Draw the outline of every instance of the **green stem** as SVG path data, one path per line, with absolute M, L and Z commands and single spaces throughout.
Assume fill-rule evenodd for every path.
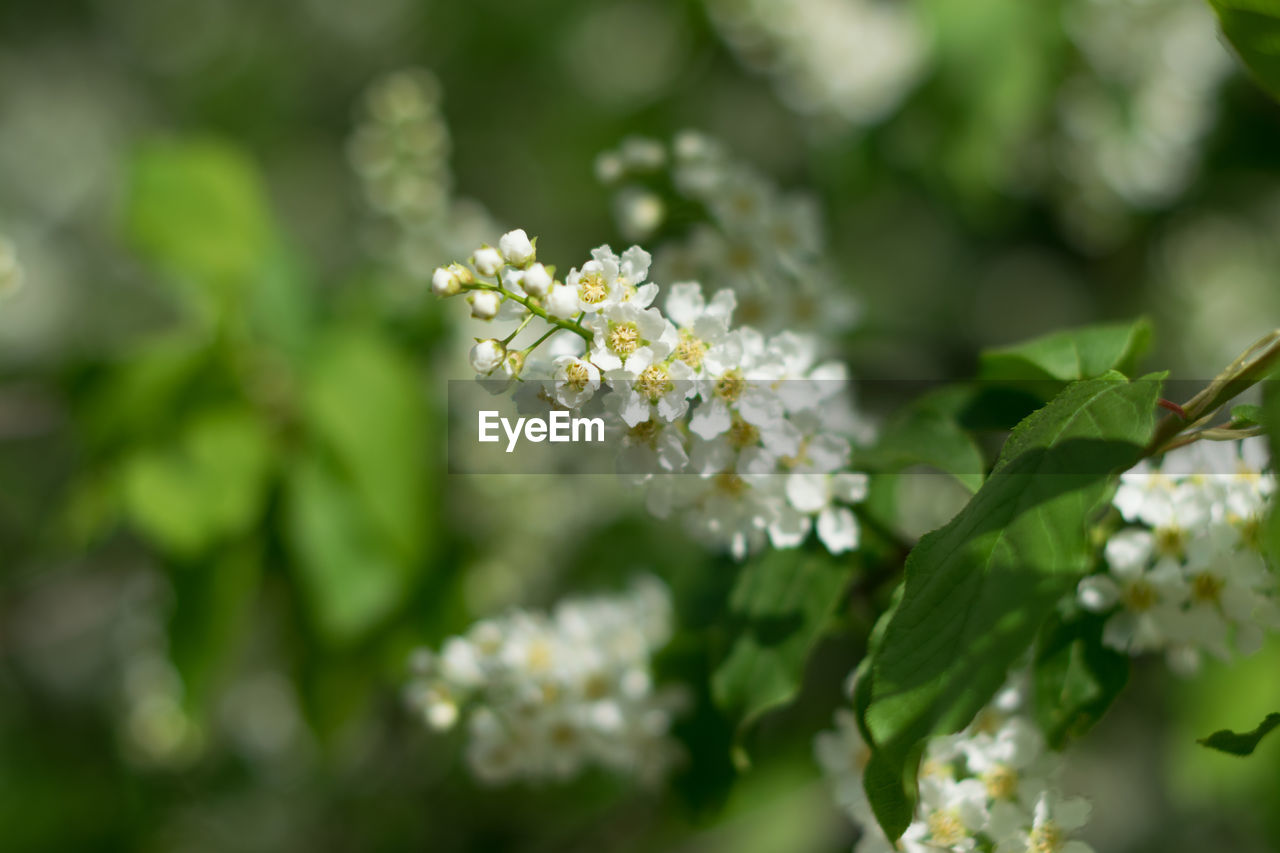
M 1280 330 L 1275 330 L 1257 341 L 1238 357 L 1207 386 L 1181 407 L 1187 413 L 1185 418 L 1175 413 L 1166 416 L 1159 424 L 1154 435 L 1145 452 L 1146 456 L 1157 455 L 1178 446 L 1188 444 L 1200 437 L 1212 437 L 1198 433 L 1189 441 L 1180 441 L 1179 437 L 1187 430 L 1204 425 L 1226 403 L 1269 375 L 1280 363 Z
M 505 298 L 515 301 L 529 310 L 532 314 L 557 327 L 575 333 L 589 343 L 593 340 L 593 333 L 582 326 L 579 322 L 557 318 L 550 315 L 541 307 L 526 296 L 521 296 L 505 290 L 499 286 L 481 282 L 477 282 L 467 286 L 467 289 L 474 289 L 487 290 L 499 293 Z

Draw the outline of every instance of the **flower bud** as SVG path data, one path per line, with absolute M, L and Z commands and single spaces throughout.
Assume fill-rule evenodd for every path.
M 535 248 L 523 229 L 516 229 L 501 236 L 499 243 L 499 248 L 506 261 L 514 266 L 523 267 L 532 261 L 535 255 Z
M 471 316 L 478 319 L 491 320 L 497 315 L 502 301 L 499 295 L 493 291 L 481 290 L 473 293 L 467 298 L 471 305 Z
M 491 373 L 504 362 L 506 351 L 502 343 L 493 339 L 478 341 L 471 349 L 469 358 L 471 366 L 478 374 L 487 375 Z
M 436 296 L 445 297 L 455 295 L 461 291 L 462 285 L 457 275 L 450 268 L 440 267 L 434 271 L 432 278 L 432 291 Z
M 473 260 L 477 271 L 483 275 L 490 276 L 496 275 L 504 264 L 502 257 L 498 250 L 487 246 L 476 250 Z
M 563 319 L 572 318 L 579 310 L 579 301 L 577 289 L 560 283 L 552 287 L 546 300 L 546 310 L 550 315 Z
M 524 272 L 522 283 L 523 289 L 530 295 L 540 298 L 545 297 L 552 287 L 553 279 L 542 263 L 534 263 Z

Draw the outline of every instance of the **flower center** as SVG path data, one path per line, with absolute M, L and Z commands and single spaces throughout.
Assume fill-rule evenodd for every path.
M 666 369 L 659 365 L 652 365 L 643 371 L 637 381 L 637 390 L 651 401 L 656 402 L 666 393 L 673 389 L 674 385 L 670 380 Z
M 582 391 L 588 384 L 590 380 L 590 374 L 586 365 L 581 362 L 574 362 L 566 367 L 566 384 L 572 389 L 576 391 Z
M 1017 791 L 1018 775 L 1014 769 L 1004 764 L 997 764 L 983 774 L 982 780 L 989 794 L 993 799 L 1002 800 L 1008 800 L 1013 798 Z
M 739 370 L 735 369 L 726 372 L 715 381 L 714 395 L 727 403 L 735 402 L 740 396 L 745 388 L 745 380 Z
M 1125 607 L 1131 611 L 1140 613 L 1151 609 L 1158 602 L 1158 595 L 1154 587 L 1144 579 L 1137 579 L 1126 586 L 1122 593 L 1122 600 Z
M 929 817 L 927 821 L 932 843 L 942 847 L 950 847 L 958 844 L 964 840 L 968 835 L 963 823 L 954 809 L 935 811 Z
M 552 660 L 552 652 L 549 644 L 543 640 L 535 640 L 530 645 L 527 652 L 527 664 L 530 671 L 535 672 L 544 672 L 551 668 Z
M 1033 829 L 1028 838 L 1028 853 L 1059 853 L 1065 845 L 1064 832 L 1052 821 L 1048 821 Z
M 1195 575 L 1191 581 L 1191 597 L 1196 603 L 1217 604 L 1220 600 L 1221 594 L 1225 584 L 1224 579 L 1208 571 L 1203 571 Z
M 661 428 L 659 424 L 653 420 L 647 420 L 629 429 L 627 434 L 634 442 L 653 447 Z
M 598 272 L 589 272 L 581 275 L 578 282 L 579 296 L 582 301 L 591 304 L 596 304 L 605 300 L 608 294 L 608 288 L 602 274 Z
M 634 322 L 623 323 L 611 325 L 608 338 L 608 346 L 614 352 L 620 355 L 630 355 L 638 348 L 640 337 L 638 328 Z
M 1186 532 L 1175 525 L 1166 527 L 1156 528 L 1154 535 L 1155 550 L 1162 555 L 1175 558 L 1180 558 L 1184 555 L 1187 539 Z
M 681 339 L 675 350 L 676 359 L 683 362 L 695 370 L 700 368 L 706 353 L 706 345 L 687 330 L 681 330 Z
M 759 430 L 753 425 L 740 418 L 735 417 L 728 432 L 728 441 L 734 448 L 739 450 L 758 444 L 760 439 Z
M 714 477 L 714 483 L 717 490 L 723 493 L 735 496 L 739 495 L 746 489 L 746 482 L 738 475 L 731 472 L 722 472 Z
M 1256 515 L 1252 515 L 1246 518 L 1235 516 L 1230 517 L 1229 521 L 1238 529 L 1241 542 L 1246 548 L 1255 551 L 1261 551 L 1262 545 L 1262 530 L 1261 519 Z

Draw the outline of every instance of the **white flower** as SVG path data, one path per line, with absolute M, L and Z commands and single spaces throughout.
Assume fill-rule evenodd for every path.
M 592 251 L 592 259 L 580 269 L 572 269 L 566 279 L 566 283 L 578 296 L 578 311 L 593 314 L 619 302 L 635 301 L 643 307 L 651 303 L 657 291 L 657 285 L 645 283 L 652 257 L 637 245 L 626 250 L 619 259 L 606 244 Z
M 471 306 L 471 316 L 477 319 L 490 320 L 497 316 L 502 303 L 500 295 L 494 291 L 482 290 L 471 293 L 467 298 Z
M 649 662 L 653 651 L 665 643 L 672 632 L 669 592 L 656 579 L 642 578 L 624 595 L 571 599 L 561 602 L 551 614 L 515 611 L 502 618 L 480 622 L 464 636 L 448 639 L 439 658 L 428 656 L 428 665 L 409 686 L 408 699 L 434 728 L 448 728 L 465 713 L 469 716 L 467 758 L 475 777 L 495 785 L 516 780 L 565 780 L 593 765 L 648 783 L 659 781 L 679 754 L 668 734 L 673 718 L 685 704 L 681 693 L 654 687 Z
M 473 256 L 473 262 L 477 271 L 486 276 L 495 276 L 504 265 L 502 256 L 499 250 L 486 246 L 476 250 Z
M 689 407 L 689 399 L 695 391 L 692 368 L 680 361 L 661 361 L 655 359 L 653 347 L 642 347 L 627 359 L 625 368 L 609 372 L 610 383 L 614 393 L 608 398 L 611 409 L 631 428 L 653 417 L 669 423 L 684 417 Z
M 535 249 L 533 244 L 523 229 L 515 229 L 502 235 L 499 241 L 499 249 L 503 258 L 511 265 L 519 267 L 524 267 L 534 259 Z
M 550 315 L 561 319 L 570 319 L 579 313 L 579 297 L 577 288 L 564 284 L 555 284 L 550 290 L 547 298 L 545 308 Z
M 593 397 L 601 383 L 601 375 L 599 369 L 589 361 L 567 354 L 556 359 L 554 363 L 554 396 L 557 402 L 571 409 L 578 409 Z
M 470 350 L 470 364 L 477 373 L 483 375 L 489 375 L 503 363 L 507 353 L 501 342 L 493 339 L 478 341 Z
M 1093 848 L 1084 842 L 1071 839 L 1067 836 L 1087 823 L 1091 808 L 1089 803 L 1082 798 L 1063 799 L 1054 791 L 1044 791 L 1037 800 L 1028 826 L 1019 812 L 1008 808 L 993 811 L 990 834 L 997 839 L 996 853 L 1094 853 Z
M 611 440 L 621 444 L 617 465 L 619 473 L 639 482 L 648 482 L 654 475 L 679 472 L 685 469 L 689 460 L 682 433 L 678 425 L 654 417 L 630 426 L 624 424 L 613 428 Z
M 957 851 L 973 851 L 977 844 L 977 834 L 984 829 L 989 817 L 987 792 L 983 784 L 975 779 L 955 780 L 943 778 L 920 786 L 920 809 L 923 816 L 911 824 L 903 835 L 904 842 L 922 844 Z
M 1162 648 L 1180 633 L 1183 624 L 1179 610 L 1187 598 L 1188 590 L 1175 559 L 1166 556 L 1154 561 L 1156 539 L 1148 530 L 1128 529 L 1115 534 L 1107 543 L 1105 552 L 1110 574 L 1092 575 L 1079 583 L 1079 600 L 1086 609 L 1104 613 L 1121 603 L 1122 609 L 1110 618 L 1104 627 L 1103 641 L 1108 646 L 1135 654 Z
M 863 786 L 863 774 L 871 755 L 871 750 L 862 737 L 852 710 L 841 708 L 835 712 L 835 730 L 820 732 L 814 739 L 814 754 L 832 787 L 836 803 L 854 822 L 873 828 L 875 821 Z
M 524 272 L 522 283 L 524 289 L 529 295 L 539 298 L 546 297 L 552 288 L 553 278 L 542 263 L 533 263 Z
M 461 291 L 461 282 L 456 274 L 450 267 L 439 267 L 434 272 L 432 278 L 432 291 L 436 296 L 443 297 L 455 295 Z
M 867 476 L 861 473 L 841 472 L 833 474 L 796 472 L 789 475 L 786 481 L 786 497 L 791 506 L 806 517 L 816 515 L 818 536 L 828 550 L 834 553 L 842 553 L 856 548 L 859 540 L 859 526 L 853 513 L 848 507 L 836 505 L 832 502 L 856 503 L 866 498 L 868 484 Z
M 657 309 L 643 307 L 633 302 L 620 302 L 607 305 L 602 312 L 589 316 L 583 324 L 593 333 L 590 359 L 603 371 L 609 374 L 625 370 L 625 379 L 638 379 L 641 372 L 657 361 L 664 360 L 674 349 L 677 337 L 674 327 Z

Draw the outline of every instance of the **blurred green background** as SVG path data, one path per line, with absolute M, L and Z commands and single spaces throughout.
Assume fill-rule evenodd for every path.
M 0 850 L 844 850 L 853 842 L 810 759 L 811 734 L 828 723 L 871 617 L 857 612 L 816 650 L 799 701 L 765 718 L 750 738 L 751 770 L 730 763 L 731 725 L 703 700 L 679 731 L 694 758 L 668 791 L 643 794 L 601 775 L 563 787 L 485 789 L 468 780 L 456 736 L 429 735 L 399 701 L 407 653 L 512 604 L 543 606 L 570 590 L 617 588 L 634 569 L 654 570 L 675 588 L 682 630 L 661 664 L 668 676 L 702 685 L 722 648 L 731 565 L 651 520 L 605 482 L 445 475 L 443 381 L 467 376 L 460 309 L 431 299 L 420 274 L 515 226 L 538 235 L 540 256 L 567 269 L 600 243 L 624 244 L 592 162 L 627 136 L 704 131 L 780 187 L 812 193 L 823 209 L 827 268 L 861 306 L 858 324 L 826 345 L 866 378 L 939 379 L 969 375 L 981 348 L 1084 322 L 1151 315 L 1157 332 L 1151 367 L 1202 380 L 1280 319 L 1280 111 L 1219 46 L 1214 17 L 1198 0 L 933 0 L 892 4 L 887 26 L 860 1 L 750 2 L 331 0 L 267 3 L 244 0 L 6 0 L 0 7 L 0 229 L 21 263 L 23 285 L 0 300 Z M 1280 645 L 1186 684 L 1145 663 L 1112 715 L 1074 752 L 1072 785 L 1096 801 L 1090 839 L 1102 851 L 1280 850 L 1280 740 L 1246 762 L 1201 750 L 1193 740 L 1219 727 L 1247 728 L 1280 703 Z M 426 69 L 439 83 L 419 210 L 387 214 L 354 134 L 379 120 L 369 86 L 401 68 Z M 570 520 L 550 526 L 527 507 L 553 500 Z

